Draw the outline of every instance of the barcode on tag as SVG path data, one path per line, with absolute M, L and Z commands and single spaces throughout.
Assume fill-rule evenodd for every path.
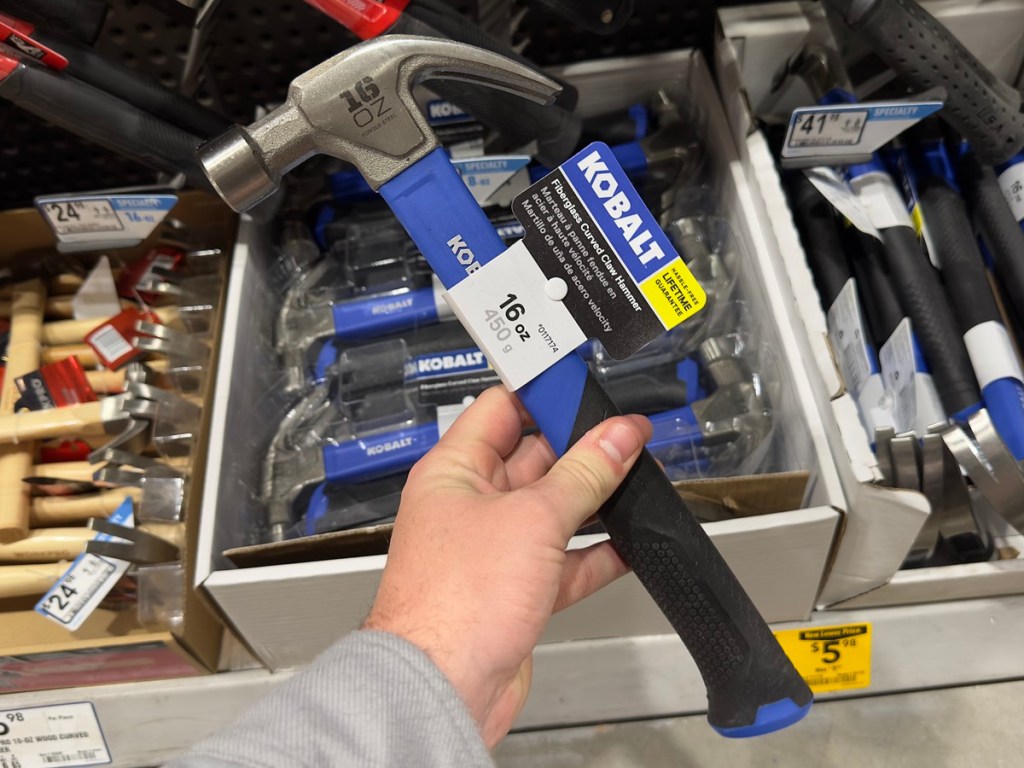
M 108 361 L 113 361 L 133 352 L 134 348 L 121 334 L 117 329 L 107 325 L 90 335 L 88 341 L 96 350 L 97 354 Z
M 85 761 L 95 761 L 100 754 L 100 750 L 92 749 L 87 750 L 79 750 L 69 753 L 48 753 L 40 755 L 43 762 L 47 764 L 64 764 L 73 762 L 78 763 Z

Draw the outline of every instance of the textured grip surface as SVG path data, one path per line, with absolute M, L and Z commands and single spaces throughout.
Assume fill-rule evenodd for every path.
M 0 0 L 0 11 L 25 21 L 67 34 L 90 45 L 94 43 L 101 30 L 106 16 L 107 6 L 105 0 Z
M 79 81 L 42 68 L 21 66 L 0 84 L 0 95 L 29 111 L 71 132 L 150 167 L 172 174 L 185 173 L 190 184 L 202 189 L 211 189 L 199 166 L 195 153 L 199 139 L 134 108 L 124 102 Z
M 826 311 L 830 308 L 852 275 L 842 245 L 836 215 L 832 206 L 802 172 L 787 174 L 786 184 L 791 200 L 795 218 L 815 283 Z
M 865 233 L 854 227 L 848 227 L 843 235 L 852 268 L 857 281 L 859 298 L 867 316 L 867 320 L 876 348 L 881 348 L 890 337 L 905 316 L 885 265 L 882 244 L 874 237 Z
M 598 514 L 616 547 L 683 640 L 697 664 L 708 690 L 709 720 L 716 728 L 727 729 L 754 724 L 760 707 L 787 698 L 800 708 L 811 703 L 811 692 L 791 664 L 741 585 L 654 459 L 645 451 L 625 481 Z M 597 423 L 619 412 L 593 377 L 588 375 L 570 442 L 575 442 Z
M 69 62 L 67 73 L 184 130 L 206 139 L 213 138 L 229 128 L 233 123 L 180 92 L 165 87 L 156 80 L 110 61 L 84 46 L 62 43 L 44 34 L 36 34 L 39 41 L 54 48 L 67 58 Z
M 1001 286 L 1018 320 L 1024 320 L 1024 235 L 1007 202 L 991 169 L 982 167 L 973 154 L 969 153 L 960 159 L 958 179 L 969 210 L 990 255 Z
M 900 77 L 918 91 L 944 86 L 947 95 L 941 115 L 971 142 L 983 162 L 994 164 L 1007 160 L 1024 146 L 1024 116 L 1020 115 L 1021 95 L 993 75 L 941 24 L 912 0 L 876 0 L 864 14 L 850 13 L 850 3 L 845 0 L 827 0 L 828 5 L 838 10 L 846 21 Z
M 954 414 L 976 406 L 980 400 L 980 395 L 962 336 L 958 331 L 937 274 L 922 251 L 913 230 L 909 227 L 897 226 L 881 231 L 889 272 L 892 276 L 902 307 L 910 318 L 946 414 Z
M 936 177 L 927 177 L 919 183 L 919 196 L 935 257 L 941 267 L 946 294 L 957 318 L 962 334 L 982 323 L 992 321 L 1001 322 L 1001 317 L 993 296 L 984 264 L 963 201 L 957 193 L 942 180 Z

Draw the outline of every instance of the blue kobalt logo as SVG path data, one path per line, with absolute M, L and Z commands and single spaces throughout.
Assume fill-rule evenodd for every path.
M 471 121 L 473 118 L 464 111 L 450 102 L 442 100 L 435 100 L 428 103 L 427 110 L 428 122 L 432 125 L 437 125 Z
M 666 264 L 678 256 L 676 251 L 630 182 L 608 146 L 602 143 L 593 143 L 565 163 L 560 168 L 629 272 L 638 283 L 657 272 Z

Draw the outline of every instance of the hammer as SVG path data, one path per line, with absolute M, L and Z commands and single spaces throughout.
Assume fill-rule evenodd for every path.
M 458 262 L 448 243 L 458 237 L 484 266 L 506 248 L 448 159 L 413 99 L 411 87 L 421 80 L 440 77 L 482 83 L 540 103 L 551 103 L 559 89 L 556 83 L 508 59 L 467 45 L 434 39 L 392 36 L 356 45 L 293 80 L 285 104 L 246 128 L 237 126 L 199 149 L 200 160 L 215 189 L 235 211 L 247 211 L 278 189 L 283 175 L 311 156 L 322 152 L 353 164 L 383 197 L 448 290 L 467 277 L 466 266 Z M 737 580 L 652 456 L 646 451 L 599 516 L 614 543 L 689 648 L 707 686 L 710 724 L 725 736 L 749 736 L 774 731 L 800 720 L 811 707 L 812 695 Z M 617 409 L 578 354 L 570 354 L 517 391 L 521 399 L 558 455 Z M 339 95 L 347 92 L 366 99 L 349 112 Z

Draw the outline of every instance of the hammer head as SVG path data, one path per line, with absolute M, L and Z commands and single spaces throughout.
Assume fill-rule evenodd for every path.
M 236 211 L 245 212 L 272 194 L 280 184 L 282 176 L 306 159 L 321 152 L 355 164 L 374 191 L 438 147 L 438 142 L 412 96 L 412 86 L 431 78 L 454 79 L 488 86 L 543 104 L 550 104 L 561 90 L 559 85 L 511 59 L 471 46 L 442 39 L 395 35 L 364 42 L 328 60 L 292 81 L 285 104 L 246 128 L 237 126 L 199 148 L 199 158 L 208 177 L 222 198 Z

